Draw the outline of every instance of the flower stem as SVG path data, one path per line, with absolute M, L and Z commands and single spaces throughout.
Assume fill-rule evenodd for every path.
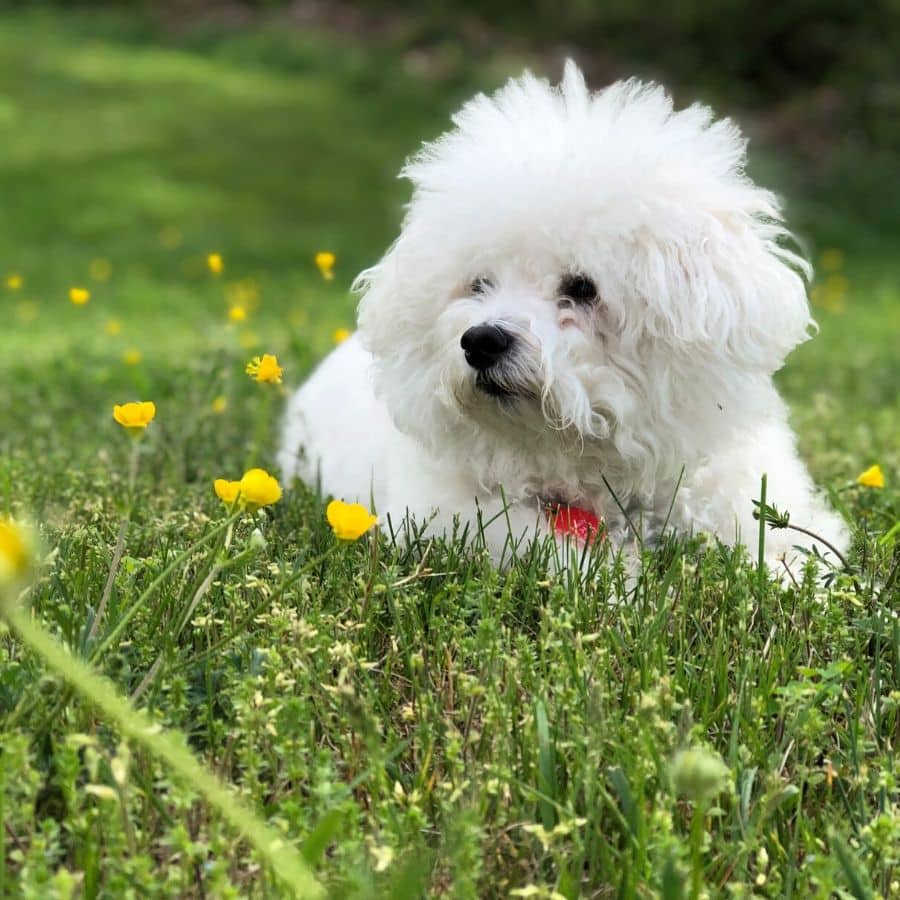
M 210 772 L 199 763 L 185 744 L 172 732 L 167 732 L 145 712 L 135 708 L 117 692 L 113 685 L 57 642 L 26 612 L 18 608 L 9 608 L 4 615 L 23 643 L 88 702 L 101 710 L 118 728 L 122 734 L 162 760 L 251 844 L 288 890 L 298 897 L 321 897 L 322 889 L 298 852 Z
M 87 638 L 89 642 L 95 637 L 105 612 L 124 552 L 125 543 L 131 512 L 130 508 L 121 521 L 110 567 L 99 604 L 88 632 Z
M 703 827 L 705 812 L 704 804 L 698 803 L 694 806 L 690 837 L 691 863 L 691 900 L 699 900 L 703 885 L 702 853 L 703 849 Z
M 188 623 L 196 607 L 205 595 L 220 572 L 229 568 L 239 559 L 245 555 L 229 559 L 220 559 L 214 563 L 196 590 L 187 608 L 174 631 L 172 636 L 177 637 Z M 164 660 L 164 654 L 160 653 L 135 690 L 130 697 L 131 702 L 136 702 L 157 676 L 162 667 Z M 289 585 L 315 566 L 327 559 L 335 549 L 334 544 L 329 550 L 304 565 L 287 579 L 275 590 L 282 592 Z M 225 544 L 226 550 L 230 543 L 231 529 L 229 529 Z
M 850 564 L 844 555 L 830 542 L 826 540 L 820 535 L 809 529 L 789 523 L 784 528 L 804 534 L 818 541 L 833 552 L 839 560 L 846 571 L 850 573 Z
M 128 609 L 112 629 L 95 648 L 86 652 L 91 663 L 96 663 L 123 632 L 131 620 L 149 600 L 173 571 L 186 561 L 198 550 L 223 532 L 239 517 L 240 513 L 236 512 L 175 557 L 159 574 Z M 62 693 L 45 717 L 37 730 L 42 733 L 56 718 L 69 699 L 70 690 Z M 15 722 L 24 715 L 23 707 L 18 707 L 13 715 Z
M 767 579 L 765 564 L 766 522 L 765 515 L 761 515 L 759 522 L 758 547 L 758 599 L 761 604 L 764 598 Z M 767 487 L 767 475 L 763 474 L 761 479 L 760 510 L 766 511 Z
M 170 574 L 201 547 L 223 532 L 239 517 L 240 513 L 235 513 L 210 531 L 172 560 L 160 573 L 131 606 L 119 621 L 115 627 L 91 655 L 92 660 L 98 659 L 105 651 L 119 636 L 133 617 L 156 591 Z
M 134 503 L 134 489 L 136 481 L 139 458 L 139 440 L 133 440 L 129 460 L 129 467 L 127 497 L 127 506 L 120 524 L 109 572 L 104 587 L 101 599 L 87 635 L 88 643 L 94 638 L 100 625 L 110 598 L 121 561 L 124 553 L 125 541 Z
M 273 400 L 273 391 L 267 389 L 263 391 L 265 399 L 257 405 L 257 411 L 252 449 L 246 463 L 246 468 L 257 465 L 261 451 L 266 442 Z M 263 388 L 269 388 L 271 385 L 262 385 Z
M 173 634 L 173 638 L 177 638 L 185 626 L 189 622 L 195 608 L 206 594 L 217 576 L 223 567 L 223 562 L 219 561 L 214 563 L 197 589 Z M 162 651 L 130 697 L 132 703 L 136 702 L 153 681 L 163 664 L 165 651 Z
M 306 563 L 281 582 L 265 600 L 253 608 L 247 615 L 230 633 L 195 656 L 176 664 L 172 671 L 179 671 L 190 665 L 195 665 L 222 649 L 243 633 L 247 625 L 252 622 L 263 609 L 274 601 L 282 598 L 285 591 L 309 571 L 322 563 L 332 555 L 339 545 L 334 543 L 330 548 L 311 561 Z M 229 567 L 234 563 L 233 559 L 228 562 Z

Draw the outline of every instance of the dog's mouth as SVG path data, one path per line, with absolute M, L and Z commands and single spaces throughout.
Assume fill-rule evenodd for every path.
M 506 386 L 495 381 L 482 372 L 477 375 L 475 381 L 476 388 L 489 396 L 500 399 L 507 399 L 515 397 L 517 395 Z
M 523 388 L 517 388 L 507 382 L 500 381 L 492 377 L 486 372 L 482 371 L 476 375 L 475 382 L 476 389 L 490 397 L 500 400 L 509 401 L 517 399 L 526 399 L 533 396 L 530 392 Z

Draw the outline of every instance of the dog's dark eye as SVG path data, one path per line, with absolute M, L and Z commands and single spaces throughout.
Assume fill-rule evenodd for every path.
M 596 298 L 598 293 L 596 285 L 592 279 L 582 274 L 574 274 L 563 277 L 559 290 L 561 295 L 577 303 L 592 303 Z
M 470 283 L 470 290 L 472 294 L 479 295 L 485 294 L 486 292 L 494 287 L 493 282 L 488 278 L 484 276 L 478 276 Z

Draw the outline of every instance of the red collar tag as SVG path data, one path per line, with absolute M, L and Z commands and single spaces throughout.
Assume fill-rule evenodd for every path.
M 597 515 L 587 509 L 561 505 L 548 505 L 546 511 L 551 527 L 556 534 L 573 536 L 579 540 L 589 543 L 593 541 L 601 531 L 600 521 Z

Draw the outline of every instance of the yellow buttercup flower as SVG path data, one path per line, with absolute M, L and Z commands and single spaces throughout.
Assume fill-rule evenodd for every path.
M 105 333 L 111 336 L 115 336 L 121 333 L 122 329 L 122 322 L 117 319 L 108 319 L 104 326 Z
M 151 400 L 144 402 L 131 402 L 113 407 L 113 416 L 116 422 L 121 425 L 132 434 L 141 435 L 156 415 L 156 406 Z
M 261 383 L 271 383 L 280 384 L 282 380 L 283 370 L 278 364 L 277 356 L 269 354 L 255 357 L 248 363 L 245 369 L 246 373 Z
M 16 291 L 21 289 L 24 283 L 22 276 L 17 273 L 10 273 L 6 278 L 5 282 L 8 289 L 12 291 Z
M 331 500 L 326 509 L 326 517 L 336 537 L 346 541 L 355 541 L 377 524 L 377 517 L 369 512 L 365 507 L 358 503 L 348 504 L 338 500 Z
M 123 362 L 127 365 L 134 366 L 138 365 L 142 360 L 142 355 L 139 350 L 132 348 L 125 352 L 122 357 Z
M 69 298 L 72 304 L 79 306 L 82 306 L 88 303 L 90 299 L 90 292 L 88 289 L 79 287 L 72 287 L 69 291 Z
M 840 249 L 834 248 L 828 248 L 823 251 L 820 257 L 820 265 L 822 269 L 828 272 L 835 272 L 841 269 L 844 263 L 844 254 Z
M 321 251 L 315 254 L 315 263 L 324 279 L 328 280 L 332 280 L 334 276 L 333 269 L 336 261 L 336 257 L 334 253 L 329 251 Z
M 344 328 L 338 328 L 333 333 L 333 339 L 335 344 L 340 344 L 347 340 L 351 334 L 351 330 Z
M 210 272 L 215 275 L 219 275 L 224 269 L 224 264 L 223 257 L 218 253 L 210 253 L 207 257 L 207 266 Z
M 841 274 L 831 274 L 825 281 L 824 286 L 826 294 L 838 298 L 843 296 L 848 292 L 850 285 L 849 279 L 845 276 Z
M 230 306 L 241 306 L 249 311 L 255 309 L 260 299 L 260 289 L 256 279 L 249 277 L 226 285 L 224 291 L 226 300 Z
M 221 414 L 226 411 L 228 404 L 226 397 L 220 395 L 213 399 L 211 406 L 214 413 Z
M 112 272 L 112 266 L 109 260 L 104 258 L 96 258 L 91 261 L 89 265 L 89 275 L 94 281 L 104 282 L 108 281 Z
M 245 307 L 241 305 L 234 305 L 229 308 L 228 317 L 231 322 L 242 322 L 246 320 L 247 316 L 247 311 Z
M 874 488 L 883 488 L 885 484 L 885 478 L 880 465 L 876 464 L 863 471 L 856 479 L 857 483 L 863 486 Z
M 224 479 L 215 479 L 214 484 L 214 489 L 216 494 L 225 504 L 229 506 L 233 505 L 240 493 L 240 481 L 231 481 Z
M 0 517 L 0 585 L 14 581 L 24 575 L 32 565 L 34 554 L 34 547 L 31 535 L 20 525 L 11 519 Z
M 230 481 L 226 479 L 215 479 L 214 488 L 216 494 L 226 505 L 231 506 L 237 501 L 241 508 L 249 512 L 253 512 L 262 507 L 272 505 L 279 501 L 282 493 L 281 488 L 277 480 L 263 469 L 254 468 L 247 471 L 239 481 Z
M 850 282 L 843 274 L 833 273 L 828 276 L 824 282 L 815 286 L 810 293 L 810 298 L 813 304 L 823 307 L 832 313 L 840 313 L 846 308 L 848 292 L 850 287 Z
M 271 505 L 278 502 L 281 497 L 281 488 L 277 480 L 263 469 L 255 468 L 246 471 L 239 483 L 241 502 L 248 510 L 252 511 L 260 507 Z

